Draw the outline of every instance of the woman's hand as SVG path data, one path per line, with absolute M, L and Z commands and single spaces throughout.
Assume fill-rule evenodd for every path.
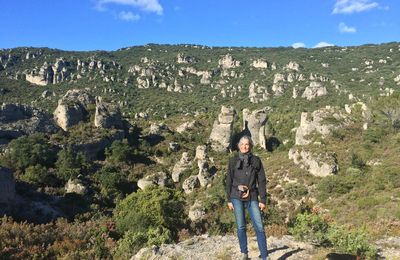
M 234 210 L 233 203 L 232 202 L 228 202 L 228 206 L 229 210 L 233 211 Z
M 265 210 L 266 206 L 264 203 L 259 202 L 259 207 L 261 211 Z

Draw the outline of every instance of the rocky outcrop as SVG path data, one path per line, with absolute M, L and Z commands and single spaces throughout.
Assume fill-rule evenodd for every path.
M 308 151 L 304 148 L 291 148 L 288 154 L 290 159 L 296 164 L 300 165 L 301 168 L 306 169 L 310 173 L 315 176 L 324 177 L 337 173 L 338 167 L 335 153 L 319 152 L 314 152 Z
M 180 177 L 183 172 L 191 167 L 191 163 L 192 163 L 188 153 L 187 152 L 183 152 L 180 161 L 175 164 L 172 171 L 172 179 L 174 182 L 178 182 L 180 181 Z
M 194 58 L 189 56 L 185 56 L 184 54 L 180 53 L 178 53 L 177 58 L 177 63 L 192 63 L 194 62 Z
M 78 194 L 83 195 L 87 192 L 87 188 L 84 186 L 80 180 L 75 180 L 69 179 L 67 183 L 65 185 L 65 189 L 66 193 L 74 193 Z
M 74 89 L 69 91 L 58 101 L 58 105 L 53 114 L 54 115 L 54 119 L 59 127 L 66 131 L 72 126 L 75 125 L 84 120 L 88 113 L 86 107 L 90 104 L 95 104 L 95 99 L 90 95 L 84 91 Z
M 28 106 L 17 104 L 2 104 L 0 108 L 0 144 L 7 143 L 11 140 L 27 134 L 32 134 L 36 132 L 51 133 L 55 133 L 59 128 L 55 124 L 53 120 L 50 115 L 38 109 Z
M 268 68 L 268 62 L 266 60 L 262 59 L 256 59 L 258 60 L 255 60 L 252 62 L 252 66 L 256 68 L 259 68 L 264 69 Z
M 267 121 L 268 116 L 267 114 L 268 108 L 258 109 L 260 110 L 251 111 L 248 109 L 243 109 L 243 129 L 248 131 L 253 141 L 254 145 L 258 145 L 265 149 L 266 149 L 265 125 Z
M 249 86 L 249 98 L 251 103 L 257 103 L 268 100 L 269 96 L 269 94 L 266 87 L 258 84 L 258 83 L 253 81 Z
M 188 194 L 192 193 L 195 189 L 199 187 L 200 183 L 198 177 L 199 176 L 196 176 L 192 175 L 185 180 L 182 185 L 182 188 L 186 194 Z
M 306 88 L 302 95 L 302 98 L 306 98 L 307 100 L 311 100 L 317 97 L 327 95 L 328 93 L 326 87 L 321 84 L 321 82 L 318 82 L 314 81 L 309 83 L 311 84 L 307 87 Z
M 296 130 L 295 145 L 306 145 L 312 143 L 312 134 L 319 133 L 323 138 L 326 136 L 334 129 L 342 126 L 348 123 L 348 117 L 342 112 L 331 107 L 328 107 L 314 111 L 310 116 L 306 111 L 301 114 L 301 119 L 300 126 Z
M 30 74 L 27 74 L 26 76 L 26 80 L 31 83 L 34 84 L 42 86 L 44 86 L 48 84 L 53 82 L 53 78 L 54 74 L 51 64 L 50 66 L 46 61 L 40 68 L 38 72 L 35 68 Z
M 10 169 L 3 167 L 0 166 L 0 203 L 9 204 L 13 202 L 15 198 L 16 194 L 15 189 L 15 183 L 13 173 Z
M 194 119 L 193 121 L 185 122 L 178 126 L 176 129 L 177 132 L 182 134 L 183 133 L 185 132 L 193 129 L 195 125 L 196 121 Z
M 241 66 L 241 62 L 233 58 L 230 54 L 227 54 L 221 58 L 218 63 L 224 69 L 235 68 Z
M 288 70 L 299 71 L 300 67 L 301 66 L 297 63 L 293 61 L 290 61 L 289 63 L 285 65 L 284 69 Z
M 140 179 L 139 180 L 137 184 L 139 188 L 143 190 L 147 187 L 152 186 L 165 186 L 167 181 L 167 174 L 164 172 L 158 172 L 145 176 L 144 178 Z
M 95 127 L 104 128 L 115 128 L 122 129 L 123 127 L 123 123 L 121 115 L 119 108 L 110 104 L 107 104 L 103 102 L 101 97 L 96 97 L 96 105 L 94 123 Z
M 235 114 L 235 111 L 233 107 L 228 107 L 222 106 L 221 111 L 219 115 L 217 120 L 215 120 L 209 139 L 211 143 L 211 148 L 216 151 L 225 152 L 229 150 L 231 144 L 231 140 L 233 128 L 233 122 Z

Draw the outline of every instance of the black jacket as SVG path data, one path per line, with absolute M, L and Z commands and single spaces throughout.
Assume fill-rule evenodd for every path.
M 250 200 L 258 200 L 258 196 L 260 196 L 260 202 L 266 204 L 266 178 L 263 166 L 261 160 L 258 156 L 251 154 L 249 160 L 249 174 L 248 183 L 239 183 L 244 179 L 237 175 L 240 174 L 240 169 L 236 166 L 238 166 L 239 156 L 237 155 L 231 158 L 230 157 L 227 174 L 225 180 L 225 188 L 227 196 L 228 201 L 230 202 L 232 198 L 240 199 L 240 195 L 237 186 L 240 184 L 246 184 L 250 189 Z

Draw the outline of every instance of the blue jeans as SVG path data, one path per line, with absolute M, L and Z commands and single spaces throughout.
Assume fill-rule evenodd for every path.
M 240 201 L 242 200 L 232 198 L 231 201 L 233 203 L 234 211 L 237 227 L 237 234 L 240 246 L 241 253 L 248 253 L 247 241 L 246 226 L 245 212 L 245 208 L 247 208 L 252 222 L 253 228 L 255 229 L 257 240 L 258 246 L 262 259 L 266 258 L 268 254 L 267 248 L 266 237 L 263 225 L 261 213 L 259 208 L 258 201 Z

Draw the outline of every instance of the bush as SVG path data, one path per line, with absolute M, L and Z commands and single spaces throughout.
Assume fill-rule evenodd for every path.
M 121 247 L 117 254 L 124 254 L 125 243 L 137 245 L 135 248 L 142 246 L 155 244 L 158 245 L 172 241 L 177 238 L 178 231 L 182 227 L 185 218 L 184 209 L 184 202 L 181 194 L 173 189 L 161 187 L 153 187 L 131 194 L 119 203 L 114 211 L 114 216 L 117 231 L 125 237 L 119 243 Z M 135 253 L 131 251 L 128 253 Z
M 12 140 L 9 145 L 6 153 L 1 159 L 2 164 L 10 168 L 18 170 L 23 171 L 30 166 L 34 166 L 39 164 L 46 166 L 50 166 L 54 163 L 55 159 L 54 153 L 50 145 L 42 134 L 35 134 L 30 136 L 23 136 L 17 139 Z
M 329 228 L 329 223 L 320 215 L 308 213 L 304 213 L 302 214 L 298 214 L 295 221 L 294 226 L 289 229 L 289 230 L 294 237 L 302 241 L 309 241 L 315 244 L 325 246 L 329 246 L 330 242 L 327 236 L 327 232 Z
M 101 169 L 94 174 L 94 178 L 97 183 L 99 183 L 101 189 L 101 193 L 104 197 L 108 197 L 112 199 L 116 197 L 123 196 L 128 193 L 132 192 L 133 185 L 129 183 L 127 179 L 127 175 L 118 168 L 113 166 L 106 165 Z
M 58 158 L 56 164 L 56 173 L 58 177 L 62 180 L 66 181 L 70 179 L 75 179 L 88 168 L 88 163 L 85 156 L 80 152 L 76 153 L 71 147 L 67 147 L 62 150 L 58 153 Z
M 114 141 L 110 147 L 105 149 L 105 153 L 107 161 L 111 163 L 128 163 L 132 161 L 134 154 L 134 150 L 128 143 L 126 139 L 122 141 L 118 140 Z
M 40 186 L 49 185 L 50 178 L 51 176 L 49 173 L 47 168 L 41 165 L 37 165 L 33 166 L 30 166 L 26 169 L 24 174 L 20 176 L 20 179 L 26 182 L 33 184 L 40 185 Z

